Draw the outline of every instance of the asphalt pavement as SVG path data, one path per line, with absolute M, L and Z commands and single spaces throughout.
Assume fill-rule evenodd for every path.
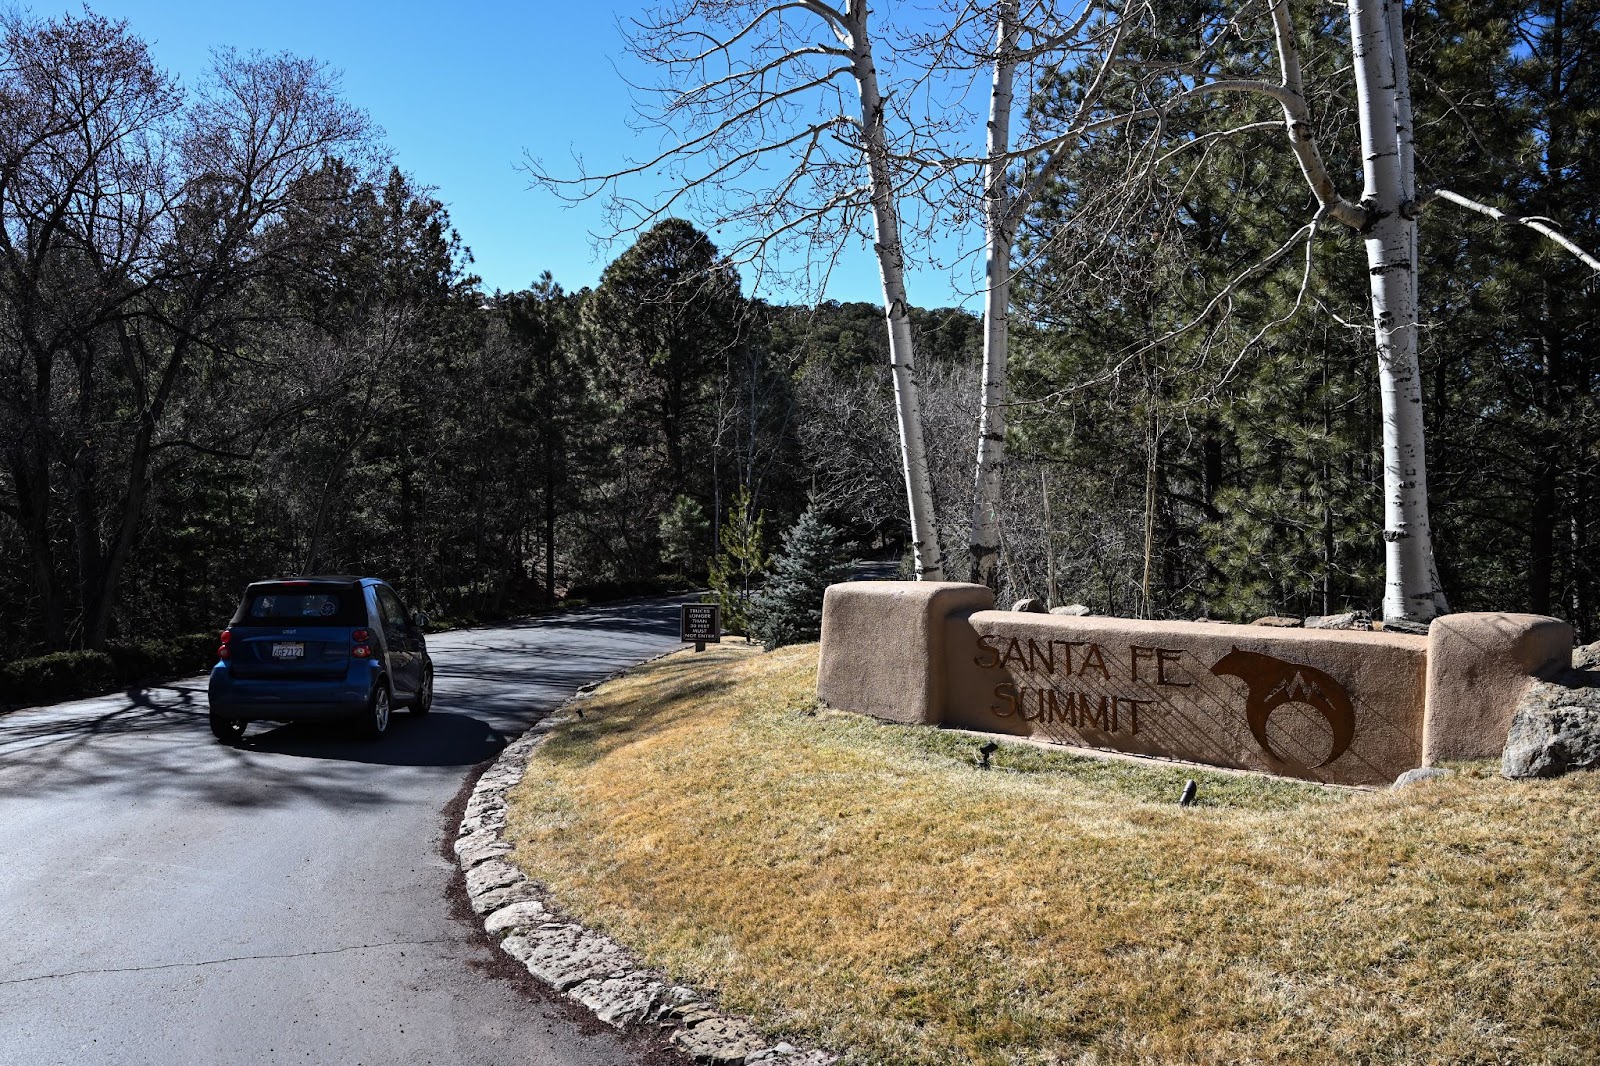
M 455 834 L 448 808 L 474 770 L 576 688 L 677 644 L 677 600 L 660 600 L 429 637 L 437 678 L 434 711 L 422 719 L 398 712 L 385 739 L 367 743 L 331 726 L 254 724 L 238 749 L 215 742 L 207 728 L 204 678 L 0 716 L 0 1061 L 7 1064 L 364 1063 L 605 1066 L 677 1060 L 637 1038 L 623 1038 L 511 970 L 451 896 L 457 873 L 441 845 Z

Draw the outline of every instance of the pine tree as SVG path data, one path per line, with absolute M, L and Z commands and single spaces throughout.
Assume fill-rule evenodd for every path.
M 703 509 L 698 502 L 684 495 L 679 495 L 674 500 L 670 510 L 660 520 L 660 533 L 663 560 L 676 568 L 681 577 L 698 573 L 705 558 L 705 547 L 710 535 L 710 527 Z
M 820 508 L 813 502 L 784 536 L 782 550 L 774 564 L 774 572 L 764 591 L 755 601 L 753 611 L 754 631 L 769 652 L 785 645 L 817 640 L 820 636 L 824 592 L 828 586 L 842 579 L 849 565 L 842 552 L 840 531 L 826 521 Z
M 755 509 L 748 488 L 740 487 L 727 521 L 720 532 L 721 550 L 711 564 L 709 579 L 712 598 L 720 605 L 723 631 L 744 634 L 748 638 L 751 633 L 751 613 L 757 580 L 772 561 L 765 553 L 763 531 L 765 514 Z

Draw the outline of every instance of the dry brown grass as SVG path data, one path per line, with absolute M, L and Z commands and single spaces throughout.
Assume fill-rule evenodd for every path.
M 718 991 L 724 1007 L 867 1063 L 1286 1062 L 1593 1062 L 1600 1058 L 1600 869 L 1596 862 L 1600 774 L 1513 785 L 1482 770 L 1395 793 L 1337 793 L 1263 778 L 1202 775 L 1202 805 L 1182 810 L 1173 801 L 1190 770 L 1110 763 L 1008 744 L 987 774 L 974 768 L 970 736 L 890 726 L 814 708 L 815 645 L 761 655 L 733 646 L 663 659 L 597 691 L 580 720 L 553 735 L 512 797 L 516 858 L 582 919 L 608 931 L 678 978 Z

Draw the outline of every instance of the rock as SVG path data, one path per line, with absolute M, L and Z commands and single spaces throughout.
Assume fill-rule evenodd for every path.
M 500 935 L 516 928 L 525 928 L 545 922 L 549 919 L 549 915 L 543 904 L 535 900 L 520 900 L 505 905 L 493 911 L 485 921 L 485 930 L 492 935 Z
M 744 1063 L 749 1055 L 766 1050 L 766 1045 L 745 1023 L 737 1019 L 721 1017 L 706 1020 L 691 1028 L 680 1029 L 672 1035 L 671 1041 L 697 1061 L 711 1063 Z
M 492 890 L 506 887 L 525 880 L 525 876 L 520 869 L 500 859 L 490 859 L 467 871 L 466 880 L 469 896 L 476 897 Z
M 1427 781 L 1445 778 L 1452 775 L 1451 771 L 1436 767 L 1420 767 L 1403 772 L 1396 780 L 1391 787 L 1397 789 Z
M 458 856 L 464 848 L 486 845 L 500 842 L 499 834 L 492 831 L 485 831 L 479 830 L 458 837 L 453 846 Z
M 837 1056 L 823 1051 L 803 1051 L 785 1042 L 780 1042 L 771 1048 L 753 1053 L 745 1059 L 746 1066 L 830 1066 L 837 1062 Z
M 1302 626 L 1301 618 L 1296 617 L 1266 616 L 1254 620 L 1249 624 L 1257 626 L 1263 626 L 1285 628 L 1298 628 Z
M 783 1050 L 793 1046 L 789 1044 L 776 1044 L 764 1051 L 746 1057 L 746 1066 L 833 1066 L 838 1060 L 838 1056 L 828 1052 L 800 1052 L 800 1050 Z
M 461 823 L 461 835 L 465 836 L 484 831 L 497 833 L 506 827 L 506 806 L 502 803 L 495 807 L 466 814 Z
M 1420 623 L 1402 619 L 1386 619 L 1380 622 L 1373 622 L 1372 629 L 1388 632 L 1394 632 L 1427 636 L 1429 632 L 1429 623 Z
M 708 1019 L 721 1017 L 721 1013 L 705 1002 L 692 998 L 677 1004 L 663 1012 L 663 1017 L 682 1028 L 690 1028 Z
M 486 820 L 497 814 L 504 814 L 506 807 L 504 796 L 491 790 L 475 791 L 469 800 L 464 813 L 464 820 L 471 819 Z
M 1042 601 L 1032 596 L 1016 601 L 1011 609 L 1013 612 L 1036 613 L 1046 613 L 1046 609 Z
M 1518 711 L 1549 712 L 1561 707 L 1573 706 L 1600 710 L 1600 686 L 1590 682 L 1590 674 L 1571 671 L 1554 680 L 1542 681 L 1536 680 L 1529 686 L 1518 705 Z
M 1049 613 L 1053 615 L 1074 616 L 1087 616 L 1092 613 L 1086 606 L 1079 604 L 1070 605 L 1052 608 Z
M 537 901 L 537 890 L 532 882 L 524 880 L 503 887 L 490 890 L 480 895 L 474 895 L 470 897 L 471 906 L 477 914 L 486 915 L 512 904 L 527 901 Z
M 1536 682 L 1524 698 L 1513 719 L 1502 756 L 1502 775 L 1514 779 L 1558 776 L 1570 770 L 1600 767 L 1600 688 L 1572 688 L 1548 682 Z
M 619 1028 L 631 1023 L 646 1020 L 656 1011 L 656 1006 L 668 989 L 661 982 L 640 974 L 630 974 L 619 977 L 603 979 L 591 979 L 574 986 L 568 993 L 569 997 L 581 1003 L 592 1011 L 603 1021 Z
M 1574 670 L 1583 671 L 1600 671 L 1600 641 L 1591 644 L 1575 648 L 1572 653 L 1571 665 Z
M 607 938 L 574 925 L 549 923 L 522 935 L 527 947 L 523 961 L 530 973 L 563 992 L 586 980 L 624 976 L 636 968 L 622 948 Z
M 534 943 L 524 934 L 514 934 L 504 938 L 500 943 L 502 949 L 520 962 L 525 961 L 533 949 Z
M 1371 618 L 1365 611 L 1353 611 L 1323 616 L 1311 616 L 1304 619 L 1303 626 L 1308 629 L 1344 630 L 1367 630 L 1371 628 Z
M 460 865 L 465 870 L 470 870 L 487 861 L 508 854 L 512 849 L 509 845 L 499 840 L 483 840 L 483 833 L 475 833 L 457 844 L 456 851 Z

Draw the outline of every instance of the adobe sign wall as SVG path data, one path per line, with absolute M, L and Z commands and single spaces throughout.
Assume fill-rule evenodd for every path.
M 1567 663 L 1572 631 L 1564 622 L 1539 616 L 1490 614 L 1448 616 L 1435 622 L 1428 637 L 1392 633 L 1283 629 L 1223 624 L 1060 616 L 994 611 L 992 594 L 982 586 L 953 583 L 859 582 L 832 586 L 825 599 L 818 692 L 828 705 L 910 724 L 944 725 L 1345 784 L 1384 785 L 1406 770 L 1442 759 L 1499 757 L 1516 703 L 1532 677 Z

